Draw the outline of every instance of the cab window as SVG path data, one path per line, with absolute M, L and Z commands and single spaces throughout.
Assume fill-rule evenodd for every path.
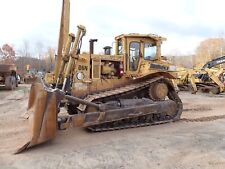
M 144 59 L 147 60 L 155 60 L 156 58 L 156 46 L 154 44 L 150 43 L 145 43 L 144 48 Z
M 122 54 L 123 50 L 122 42 L 121 39 L 118 43 L 118 54 L 120 55 L 124 54 L 123 53 Z
M 138 42 L 131 42 L 130 45 L 129 49 L 130 61 L 130 70 L 135 71 L 137 70 L 140 58 L 140 43 Z

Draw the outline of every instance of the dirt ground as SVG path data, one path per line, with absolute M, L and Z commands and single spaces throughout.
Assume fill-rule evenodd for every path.
M 77 128 L 64 131 L 59 131 L 55 140 L 36 147 L 24 153 L 17 155 L 13 155 L 14 151 L 28 140 L 28 121 L 21 118 L 21 114 L 26 111 L 29 85 L 21 85 L 16 91 L 5 91 L 0 87 L 0 169 L 47 169 L 51 168 L 58 169 L 137 169 L 153 169 L 157 168 L 176 169 L 190 169 L 225 168 L 225 94 L 214 96 L 207 94 L 200 93 L 195 95 L 185 92 L 179 93 L 184 105 L 184 110 L 182 115 L 182 119 L 178 122 L 160 125 L 117 131 L 98 133 L 89 133 L 82 129 Z

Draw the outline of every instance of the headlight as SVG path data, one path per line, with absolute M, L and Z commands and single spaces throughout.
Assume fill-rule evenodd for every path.
M 84 74 L 82 72 L 78 72 L 76 75 L 77 79 L 80 80 L 84 79 Z

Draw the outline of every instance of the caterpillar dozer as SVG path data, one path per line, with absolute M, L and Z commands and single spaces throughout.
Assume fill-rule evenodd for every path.
M 106 46 L 104 55 L 94 54 L 94 43 L 97 39 L 90 39 L 90 52 L 81 54 L 82 37 L 86 34 L 86 28 L 80 24 L 75 37 L 73 33 L 67 34 L 69 4 L 69 0 L 64 0 L 63 3 L 61 25 L 57 58 L 55 70 L 52 74 L 48 74 L 45 80 L 41 79 L 37 82 L 32 84 L 29 99 L 28 107 L 29 119 L 31 122 L 31 138 L 25 145 L 18 149 L 16 153 L 19 153 L 29 148 L 52 139 L 55 137 L 57 130 L 65 129 L 71 126 L 81 126 L 93 132 L 108 131 L 166 123 L 179 120 L 182 110 L 182 103 L 170 79 L 176 79 L 176 74 L 171 65 L 161 58 L 161 45 L 165 38 L 154 34 L 121 34 L 115 38 L 115 54 L 111 54 L 111 47 Z M 68 111 L 66 114 L 59 110 L 63 109 Z

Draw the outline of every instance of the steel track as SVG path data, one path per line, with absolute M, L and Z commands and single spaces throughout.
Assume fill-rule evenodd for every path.
M 172 116 L 165 115 L 163 114 L 149 114 L 136 117 L 125 118 L 123 119 L 108 122 L 104 122 L 96 125 L 88 126 L 87 129 L 94 132 L 107 131 L 117 130 L 130 128 L 141 127 L 152 125 L 154 125 L 171 122 L 175 121 L 180 119 L 180 116 L 182 112 L 182 107 L 183 109 L 182 103 L 173 86 L 170 80 L 166 79 L 162 77 L 158 77 L 150 80 L 146 80 L 146 81 L 135 84 L 129 85 L 112 90 L 90 95 L 85 98 L 84 100 L 91 101 L 98 101 L 112 100 L 118 98 L 124 97 L 130 94 L 137 93 L 141 91 L 143 92 L 147 92 L 150 85 L 154 83 L 158 83 L 161 82 L 166 83 L 169 89 L 168 98 L 176 103 L 177 107 L 177 113 Z M 80 108 L 83 106 L 79 106 Z

